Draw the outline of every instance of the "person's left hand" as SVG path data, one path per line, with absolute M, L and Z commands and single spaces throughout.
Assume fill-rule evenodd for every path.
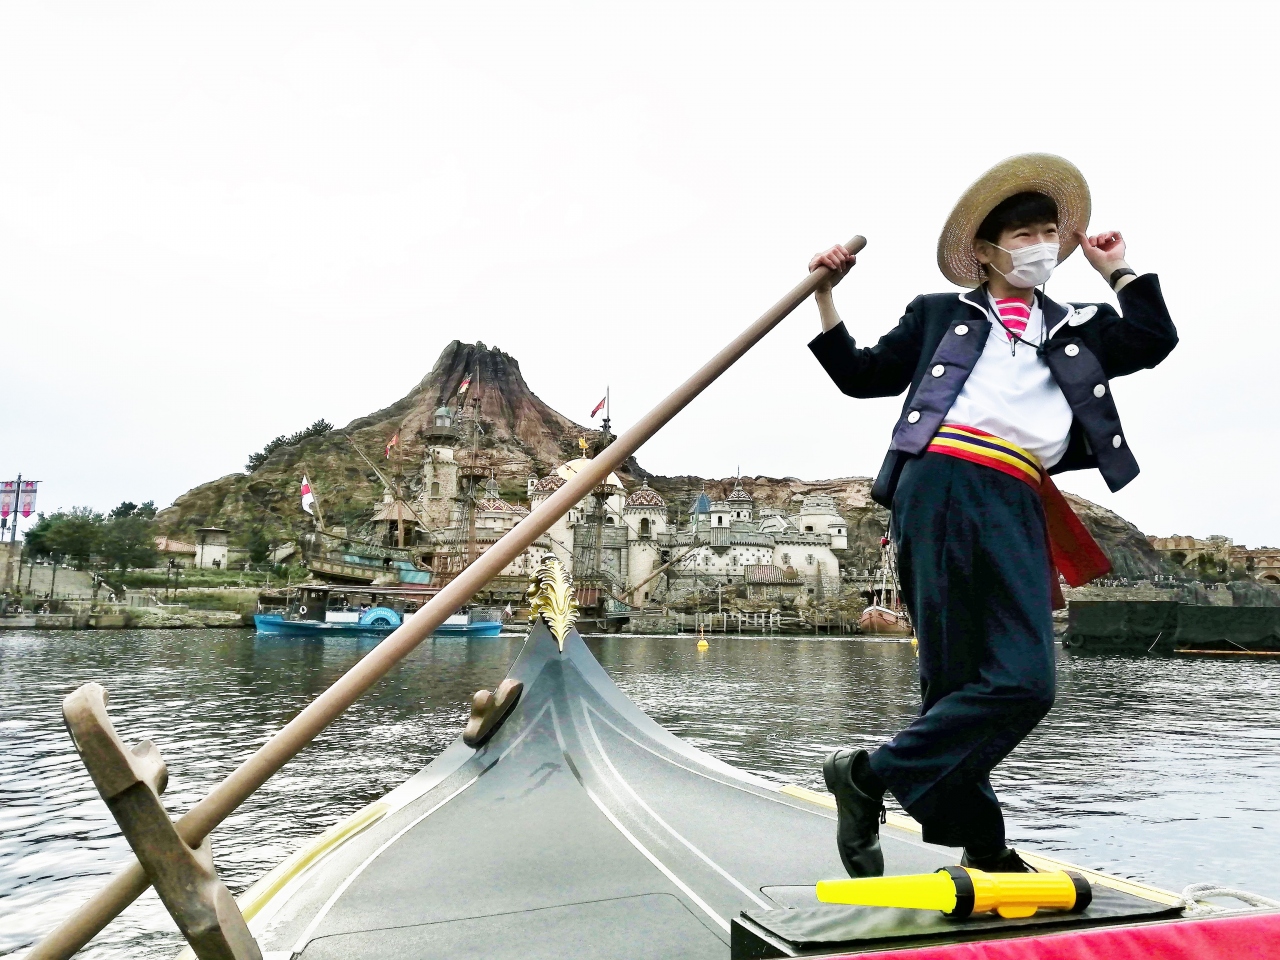
M 1111 272 L 1105 269 L 1108 265 L 1125 259 L 1126 245 L 1122 235 L 1117 231 L 1108 231 L 1088 237 L 1083 231 L 1075 231 L 1081 250 L 1092 266 L 1100 272 Z

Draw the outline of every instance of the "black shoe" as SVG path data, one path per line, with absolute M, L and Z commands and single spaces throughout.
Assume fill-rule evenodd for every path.
M 883 876 L 884 862 L 879 840 L 879 824 L 885 821 L 886 811 L 882 799 L 869 796 L 854 783 L 852 775 L 854 763 L 860 755 L 865 757 L 867 752 L 842 749 L 830 755 L 823 763 L 824 778 L 828 789 L 835 797 L 838 815 L 837 836 L 837 848 L 844 867 L 852 878 Z
M 967 850 L 963 853 L 960 866 L 970 867 L 990 873 L 1030 873 L 1038 871 L 1022 859 L 1014 849 L 1007 847 L 998 853 L 990 856 L 982 857 L 971 857 Z

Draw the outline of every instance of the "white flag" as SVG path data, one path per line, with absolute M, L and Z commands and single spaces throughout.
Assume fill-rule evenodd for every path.
M 301 486 L 301 504 L 304 511 L 311 515 L 314 515 L 314 505 L 315 499 L 313 494 L 307 477 L 304 475 Z
M 510 603 L 508 603 L 505 608 L 504 612 L 504 616 L 509 617 L 513 615 L 513 611 L 512 607 Z

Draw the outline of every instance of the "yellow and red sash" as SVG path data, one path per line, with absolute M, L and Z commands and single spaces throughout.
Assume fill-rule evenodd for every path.
M 926 451 L 954 457 L 991 468 L 1024 481 L 1038 491 L 1044 510 L 1052 564 L 1071 587 L 1081 586 L 1108 573 L 1112 568 L 1107 558 L 1034 455 L 1013 443 L 978 429 L 962 425 L 946 424 L 939 429 Z M 1056 609 L 1062 605 L 1056 573 L 1052 578 Z

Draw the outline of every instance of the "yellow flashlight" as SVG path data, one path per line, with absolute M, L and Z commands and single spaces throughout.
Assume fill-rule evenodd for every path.
M 932 874 L 878 877 L 818 882 L 816 892 L 819 900 L 828 903 L 938 910 L 948 917 L 960 919 L 978 913 L 994 912 L 1006 919 L 1030 917 L 1043 907 L 1081 913 L 1091 902 L 1092 892 L 1088 881 L 1078 874 L 1061 871 L 1030 873 L 989 873 L 971 868 L 947 866 Z

